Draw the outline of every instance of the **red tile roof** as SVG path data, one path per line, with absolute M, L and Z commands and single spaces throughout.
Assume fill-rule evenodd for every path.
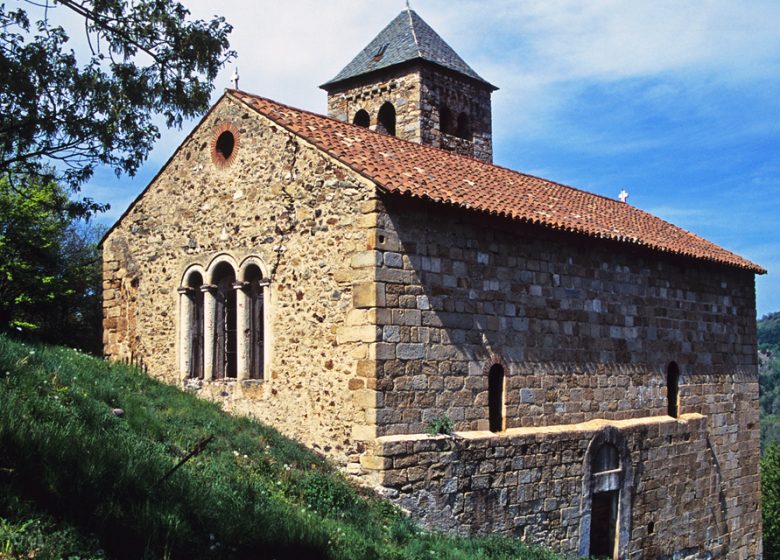
M 628 204 L 553 182 L 434 148 L 410 142 L 326 117 L 280 104 L 261 97 L 230 89 L 228 94 L 295 134 L 318 147 L 376 184 L 385 191 L 424 199 L 566 231 L 638 245 L 659 251 L 728 265 L 762 274 L 766 272 L 763 268 L 694 234 Z

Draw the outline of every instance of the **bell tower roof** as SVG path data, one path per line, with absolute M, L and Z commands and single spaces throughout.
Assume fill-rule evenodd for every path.
M 392 21 L 344 68 L 331 80 L 320 86 L 327 91 L 342 83 L 377 71 L 413 61 L 424 61 L 446 69 L 481 83 L 492 91 L 499 89 L 482 78 L 414 11 L 407 8 Z

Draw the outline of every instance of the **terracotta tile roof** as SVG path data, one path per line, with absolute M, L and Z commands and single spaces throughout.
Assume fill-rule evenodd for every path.
M 341 82 L 381 69 L 416 60 L 422 60 L 451 70 L 483 83 L 493 90 L 497 89 L 482 78 L 415 12 L 410 9 L 405 9 L 391 22 L 335 77 L 321 87 L 328 90 Z
M 566 231 L 633 244 L 659 251 L 746 269 L 761 274 L 766 272 L 763 268 L 694 234 L 628 204 L 553 182 L 427 146 L 420 145 L 238 91 L 230 90 L 228 94 L 285 128 L 308 141 L 375 183 L 385 191 L 464 208 Z

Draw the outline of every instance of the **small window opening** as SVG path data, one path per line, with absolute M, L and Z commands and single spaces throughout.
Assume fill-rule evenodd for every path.
M 237 377 L 237 339 L 236 326 L 237 322 L 236 311 L 235 273 L 231 266 L 226 263 L 221 263 L 215 272 L 216 298 L 214 363 L 214 379 L 233 378 Z
M 217 139 L 215 147 L 216 152 L 222 160 L 227 161 L 233 153 L 235 145 L 235 137 L 231 131 L 223 131 Z
M 675 362 L 671 362 L 667 369 L 667 393 L 668 415 L 674 418 L 679 417 L 679 379 L 680 375 L 678 366 Z
M 353 120 L 353 124 L 366 128 L 368 128 L 370 124 L 370 117 L 367 111 L 360 109 L 355 115 Z
M 648 525 L 647 531 L 649 535 L 654 534 L 655 524 L 652 520 Z
M 245 275 L 245 280 L 248 284 L 247 301 L 249 348 L 249 369 L 248 373 L 250 379 L 262 379 L 264 364 L 264 309 L 262 275 L 260 268 L 255 265 L 249 265 Z
M 449 134 L 453 134 L 453 117 L 451 112 L 446 105 L 442 104 L 440 107 L 439 111 L 440 129 L 442 133 Z
M 396 135 L 396 112 L 394 107 L 391 103 L 387 102 L 383 104 L 378 113 L 377 131 L 394 136 Z
M 472 136 L 470 122 L 468 115 L 465 113 L 461 113 L 458 117 L 456 135 L 460 138 L 466 140 L 471 140 Z
M 617 448 L 610 444 L 603 444 L 594 455 L 592 461 L 592 473 L 596 474 L 615 470 L 619 468 L 619 457 Z
M 499 364 L 495 364 L 490 369 L 488 375 L 488 390 L 489 412 L 489 427 L 490 431 L 495 432 L 503 431 L 504 427 L 503 409 L 504 401 L 503 393 L 504 391 L 504 368 Z

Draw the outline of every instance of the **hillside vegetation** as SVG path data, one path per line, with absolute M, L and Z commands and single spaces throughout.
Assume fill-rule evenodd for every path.
M 261 423 L 222 414 L 217 406 L 154 380 L 128 366 L 109 363 L 65 348 L 24 345 L 0 336 L 0 558 L 326 558 L 341 559 L 484 558 L 553 559 L 559 557 L 540 549 L 531 549 L 514 540 L 494 538 L 454 538 L 424 531 L 386 502 L 360 493 L 325 461 Z M 190 452 L 204 448 L 176 471 L 172 470 Z
M 770 443 L 780 443 L 780 311 L 768 315 L 758 321 L 759 365 L 760 400 L 761 416 L 761 434 L 762 450 Z

